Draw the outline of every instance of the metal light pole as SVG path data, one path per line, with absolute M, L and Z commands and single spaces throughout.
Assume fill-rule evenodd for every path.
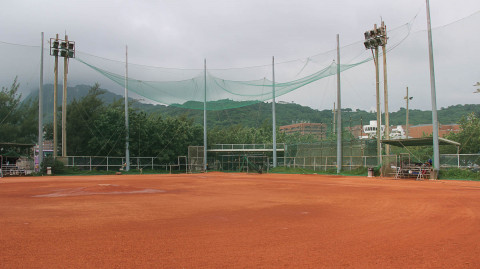
M 126 51 L 125 56 L 126 54 L 125 73 L 125 90 L 124 94 L 125 110 L 125 124 L 126 136 L 125 151 L 125 155 L 126 165 L 125 170 L 128 171 L 130 170 L 130 164 L 129 143 L 129 124 L 128 103 L 128 46 L 126 46 Z
M 206 59 L 204 59 L 204 157 L 203 155 L 204 159 L 203 165 L 205 173 L 207 172 L 207 82 Z
M 275 97 L 275 64 L 274 57 L 272 57 L 272 124 L 273 144 L 273 168 L 277 167 L 277 157 L 276 138 L 276 121 L 275 102 L 276 104 Z
M 337 142 L 337 173 L 340 173 L 342 169 L 342 131 L 341 110 L 341 88 L 340 81 L 341 83 L 340 74 L 340 53 L 339 38 L 339 34 L 337 34 L 337 89 Z
M 431 94 L 432 110 L 432 116 L 433 138 L 433 149 L 434 161 L 433 159 L 434 178 L 437 177 L 440 166 L 439 148 L 438 125 L 437 113 L 436 96 L 435 76 L 434 69 L 433 46 L 431 27 L 430 13 L 429 0 L 426 0 L 427 19 L 428 35 L 429 51 L 430 73 Z

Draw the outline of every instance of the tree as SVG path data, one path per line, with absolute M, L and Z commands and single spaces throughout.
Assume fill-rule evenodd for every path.
M 19 130 L 20 115 L 18 110 L 20 102 L 21 94 L 17 94 L 19 86 L 18 82 L 16 77 L 10 88 L 2 87 L 0 94 L 0 142 L 17 142 L 17 134 Z
M 451 133 L 445 137 L 448 139 L 461 143 L 460 153 L 480 153 L 480 119 L 478 115 L 474 112 L 462 117 L 459 122 L 461 131 L 457 133 Z
M 15 78 L 12 84 L 9 88 L 6 87 L 2 87 L 0 93 L 0 142 L 21 143 L 34 143 L 38 136 L 37 132 L 38 124 L 38 98 L 22 103 L 20 101 L 22 96 L 17 92 L 20 86 L 17 82 L 17 78 Z
M 95 155 L 98 148 L 96 148 L 92 151 L 87 147 L 89 140 L 93 137 L 104 137 L 104 130 L 94 124 L 102 114 L 105 109 L 104 102 L 98 97 L 106 92 L 101 90 L 99 84 L 97 83 L 90 88 L 88 94 L 80 100 L 75 99 L 69 104 L 67 112 L 67 147 L 68 155 L 72 156 L 87 155 Z

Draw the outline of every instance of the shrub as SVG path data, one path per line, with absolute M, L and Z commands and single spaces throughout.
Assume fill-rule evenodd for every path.
M 60 161 L 53 158 L 54 157 L 49 156 L 49 157 L 44 158 L 43 162 L 42 160 L 41 169 L 42 173 L 46 174 L 47 172 L 47 167 L 51 167 L 52 171 L 52 174 L 60 174 L 64 172 L 65 170 L 64 164 Z

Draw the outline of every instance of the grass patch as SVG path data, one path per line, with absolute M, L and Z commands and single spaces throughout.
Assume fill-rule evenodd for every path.
M 480 172 L 476 172 L 469 169 L 451 168 L 449 169 L 440 170 L 439 177 L 439 179 L 443 179 L 450 180 L 448 179 L 457 180 L 469 180 L 480 181 Z

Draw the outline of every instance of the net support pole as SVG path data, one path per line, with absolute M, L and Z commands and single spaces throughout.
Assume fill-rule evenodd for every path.
M 125 83 L 124 81 L 125 87 L 124 97 L 125 107 L 125 136 L 126 134 L 125 140 L 126 138 L 125 145 L 125 155 L 126 163 L 125 170 L 128 171 L 130 170 L 130 165 L 129 144 L 129 123 L 128 102 L 128 46 L 126 46 L 126 50 L 125 77 Z
M 43 80 L 44 46 L 44 32 L 41 32 L 41 44 L 40 65 L 40 71 L 39 92 L 39 99 L 38 104 L 39 108 L 38 125 L 38 164 L 39 172 L 40 170 L 40 166 L 43 160 Z
M 204 59 L 204 153 L 203 160 L 204 158 L 203 165 L 204 171 L 207 172 L 207 109 L 207 88 L 206 59 Z
M 337 168 L 337 173 L 340 173 L 342 169 L 342 130 L 341 109 L 341 86 L 340 81 L 341 83 L 340 76 L 340 52 L 339 39 L 339 35 L 338 33 L 336 37 L 337 41 L 337 114 Z
M 66 157 L 67 155 L 67 133 L 66 129 L 67 121 L 67 85 L 68 63 L 68 58 L 66 55 L 64 58 L 64 73 L 63 90 L 62 111 L 62 157 Z M 65 35 L 65 41 L 68 47 L 68 37 L 69 36 Z
M 439 157 L 439 147 L 438 126 L 437 111 L 436 98 L 436 94 L 435 77 L 434 68 L 433 45 L 431 28 L 430 11 L 429 0 L 426 0 L 427 23 L 428 29 L 429 56 L 430 70 L 431 97 L 432 109 L 432 114 L 433 148 L 434 159 L 433 164 L 433 168 L 436 172 L 435 175 L 438 175 L 438 171 L 440 166 Z
M 273 145 L 273 167 L 277 167 L 277 156 L 276 137 L 276 121 L 275 102 L 276 104 L 275 97 L 275 64 L 274 55 L 272 58 L 272 125 Z

